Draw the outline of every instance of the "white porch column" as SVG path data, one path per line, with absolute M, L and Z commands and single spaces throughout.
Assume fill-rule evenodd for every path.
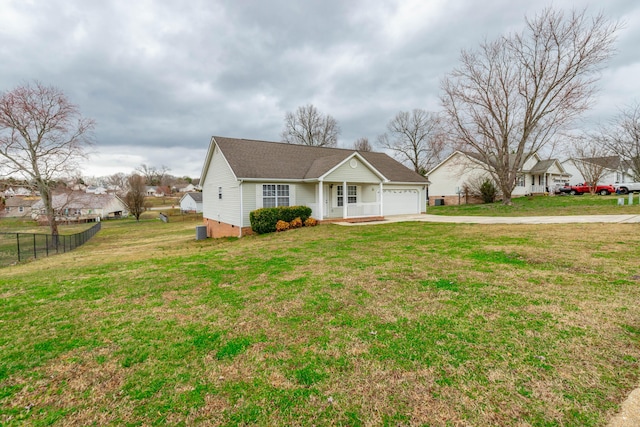
M 324 206 L 323 187 L 323 181 L 320 180 L 318 183 L 318 199 L 317 203 L 318 207 L 318 212 L 319 220 L 323 220 L 323 216 L 324 214 L 323 210 Z
M 383 201 L 383 184 L 384 183 L 380 182 L 379 187 L 380 198 L 379 209 L 379 214 L 380 216 L 384 216 Z
M 348 201 L 347 192 L 347 182 L 343 180 L 343 187 L 342 185 L 343 192 L 343 196 L 342 194 L 343 200 L 343 218 L 347 218 L 348 213 L 347 210 Z

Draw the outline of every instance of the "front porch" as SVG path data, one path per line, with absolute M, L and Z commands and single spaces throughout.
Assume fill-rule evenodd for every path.
M 321 182 L 316 185 L 316 203 L 311 204 L 312 214 L 317 220 L 325 222 L 350 220 L 349 221 L 380 219 L 382 216 L 382 183 L 356 183 L 343 181 L 345 182 Z M 319 199 L 323 203 L 317 203 Z

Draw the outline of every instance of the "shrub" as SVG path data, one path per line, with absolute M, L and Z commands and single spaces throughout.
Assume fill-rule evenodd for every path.
M 496 199 L 497 194 L 497 190 L 495 184 L 490 179 L 486 179 L 481 183 L 480 189 L 481 197 L 484 203 L 494 203 Z
M 250 221 L 252 229 L 255 233 L 260 234 L 274 232 L 276 231 L 276 225 L 279 220 L 281 220 L 289 223 L 298 217 L 303 223 L 311 216 L 311 208 L 304 206 L 292 206 L 290 207 L 262 208 L 250 212 Z
M 293 229 L 302 227 L 303 225 L 303 223 L 300 217 L 297 217 L 289 223 L 290 227 L 291 228 Z
M 276 230 L 277 232 L 284 231 L 288 230 L 290 228 L 290 224 L 287 222 L 282 220 L 278 220 L 276 224 Z
M 307 227 L 312 227 L 317 225 L 317 220 L 311 217 L 308 217 L 304 222 L 304 226 Z

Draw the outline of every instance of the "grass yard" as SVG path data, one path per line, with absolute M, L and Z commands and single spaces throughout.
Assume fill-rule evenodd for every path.
M 84 246 L 66 254 L 0 270 L 0 424 L 5 425 L 300 425 L 368 426 L 372 425 L 477 426 L 604 426 L 640 379 L 640 232 L 635 224 L 539 225 L 494 225 L 407 223 L 346 227 L 327 225 L 241 239 L 195 241 L 195 222 L 125 221 L 105 221 L 102 231 Z
M 628 195 L 615 195 L 603 196 L 586 194 L 578 196 L 560 195 L 552 196 L 538 196 L 520 197 L 512 199 L 513 204 L 507 207 L 500 202 L 489 204 L 480 204 L 433 206 L 428 207 L 428 214 L 445 215 L 468 215 L 491 216 L 528 216 L 613 214 L 622 215 L 629 214 L 636 215 L 640 214 L 640 194 L 634 194 L 633 205 L 628 205 Z M 618 198 L 624 198 L 625 206 L 618 206 Z

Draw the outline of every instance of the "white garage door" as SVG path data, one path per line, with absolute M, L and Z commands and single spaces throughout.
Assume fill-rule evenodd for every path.
M 418 190 L 412 189 L 385 189 L 383 193 L 383 203 L 384 215 L 414 214 L 418 214 L 421 212 L 420 205 L 420 194 Z

